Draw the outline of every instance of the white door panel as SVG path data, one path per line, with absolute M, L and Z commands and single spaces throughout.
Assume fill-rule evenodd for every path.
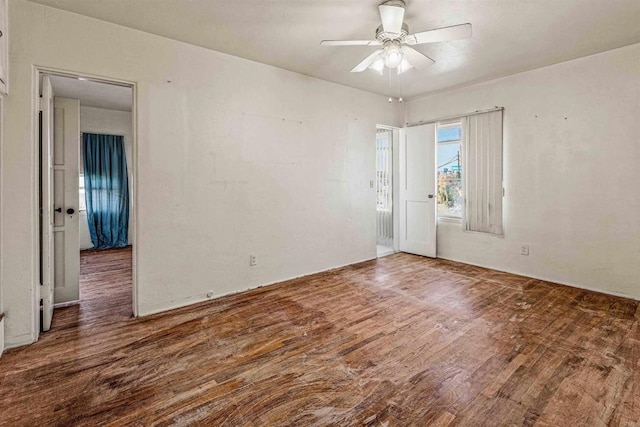
M 427 222 L 423 219 L 429 217 L 429 202 L 415 201 L 406 201 L 407 234 L 410 236 L 426 236 L 429 231 Z
M 78 179 L 79 175 L 80 109 L 79 100 L 56 97 L 54 103 L 54 171 L 55 206 L 57 210 L 54 214 L 55 280 L 55 303 L 65 303 L 79 300 L 79 219 L 78 204 L 79 190 Z
M 401 137 L 400 152 L 400 250 L 406 252 L 432 257 L 436 257 L 436 197 L 435 150 L 435 124 L 428 124 L 404 129 L 404 137 Z
M 42 86 L 41 108 L 41 212 L 41 272 L 42 278 L 40 295 L 43 303 L 42 319 L 43 331 L 50 330 L 53 314 L 54 298 L 54 245 L 53 232 L 54 214 L 53 203 L 53 156 L 53 93 L 49 78 L 44 76 Z

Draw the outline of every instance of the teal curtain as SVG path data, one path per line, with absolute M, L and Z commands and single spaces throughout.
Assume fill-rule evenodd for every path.
M 83 133 L 83 140 L 84 176 L 87 219 L 92 242 L 95 249 L 121 248 L 128 245 L 129 201 L 128 176 L 123 136 Z

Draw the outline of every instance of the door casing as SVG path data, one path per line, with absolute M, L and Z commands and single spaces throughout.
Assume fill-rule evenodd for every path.
M 404 137 L 403 129 L 386 125 L 376 125 L 376 128 L 386 129 L 392 131 L 392 188 L 393 232 L 393 244 L 392 248 L 395 252 L 399 252 L 399 237 L 400 233 L 399 220 L 399 172 L 399 140 Z
M 42 80 L 42 97 L 39 97 L 39 124 L 40 162 L 39 167 L 41 179 L 39 197 L 41 201 L 39 205 L 41 214 L 39 238 L 40 248 L 40 262 L 41 270 L 39 291 L 42 301 L 42 329 L 47 332 L 50 328 L 54 309 L 54 290 L 55 276 L 54 271 L 55 261 L 54 238 L 54 220 L 55 216 L 54 207 L 54 157 L 55 153 L 54 142 L 54 93 L 48 76 L 44 76 Z
M 138 250 L 138 198 L 137 187 L 138 181 L 137 92 L 137 86 L 135 82 L 114 78 L 36 65 L 33 69 L 32 78 L 32 142 L 34 157 L 32 163 L 38 167 L 33 167 L 34 175 L 33 205 L 39 207 L 40 190 L 39 165 L 38 153 L 40 149 L 39 130 L 39 103 L 40 83 L 42 75 L 49 75 L 88 80 L 108 84 L 131 87 L 133 96 L 132 105 L 132 128 L 133 132 L 132 151 L 133 179 L 130 185 L 133 212 L 132 231 L 133 240 L 132 257 L 132 316 L 137 317 L 139 312 L 138 301 L 138 272 L 137 268 Z M 40 239 L 40 216 L 39 209 L 35 208 L 32 214 L 33 239 L 32 244 L 33 249 L 32 254 L 34 262 L 33 268 L 32 307 L 32 341 L 37 341 L 40 331 L 40 268 L 41 262 Z

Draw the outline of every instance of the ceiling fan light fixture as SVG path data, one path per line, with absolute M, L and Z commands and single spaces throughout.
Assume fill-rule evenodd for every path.
M 413 67 L 406 57 L 407 56 L 403 55 L 402 60 L 398 66 L 397 67 L 397 73 L 398 75 L 407 71 Z
M 436 62 L 424 54 L 412 48 L 411 46 L 438 42 L 467 39 L 472 36 L 472 27 L 470 23 L 461 24 L 438 28 L 409 34 L 409 27 L 404 21 L 406 4 L 404 0 L 382 0 L 382 4 L 378 6 L 381 22 L 376 31 L 374 40 L 323 40 L 320 44 L 324 46 L 378 46 L 378 49 L 372 52 L 357 65 L 349 71 L 353 73 L 360 73 L 367 69 L 373 69 L 383 76 L 385 67 L 392 69 L 397 69 L 397 74 L 401 74 L 412 68 L 420 70 Z
M 384 49 L 384 53 L 385 59 L 384 58 L 385 65 L 389 68 L 394 68 L 398 67 L 401 63 L 403 59 L 403 54 L 398 43 L 394 42 L 388 42 Z

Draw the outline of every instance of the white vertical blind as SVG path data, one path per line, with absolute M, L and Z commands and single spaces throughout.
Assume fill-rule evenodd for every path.
M 384 246 L 393 246 L 393 215 L 392 208 L 393 204 L 392 193 L 392 148 L 393 134 L 391 129 L 378 128 L 376 136 L 376 199 L 377 221 L 377 244 Z
M 463 222 L 465 230 L 501 235 L 503 234 L 502 218 L 502 155 L 503 139 L 502 110 L 468 116 L 463 120 L 464 134 L 464 184 L 465 200 L 463 212 Z

